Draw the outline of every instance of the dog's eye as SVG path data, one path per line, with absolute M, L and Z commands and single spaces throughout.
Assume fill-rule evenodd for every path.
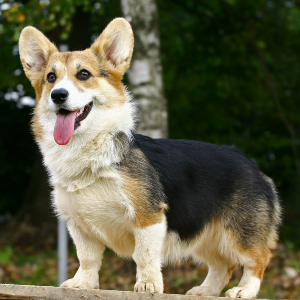
M 84 69 L 82 70 L 81 70 L 78 72 L 76 77 L 80 80 L 86 80 L 91 77 L 91 73 L 88 71 Z
M 53 83 L 54 83 L 56 79 L 56 75 L 54 73 L 50 72 L 49 74 L 48 72 L 47 78 L 48 82 Z

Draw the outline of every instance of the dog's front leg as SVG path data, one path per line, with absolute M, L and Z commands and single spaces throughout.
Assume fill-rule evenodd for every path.
M 88 233 L 84 232 L 77 226 L 72 222 L 68 222 L 68 228 L 71 235 L 76 246 L 77 254 L 79 260 L 80 266 L 73 278 L 66 281 L 62 283 L 61 287 L 77 288 L 94 289 L 99 288 L 99 272 L 101 265 L 103 253 L 105 248 L 104 244 L 92 237 Z
M 137 292 L 163 293 L 163 280 L 161 270 L 162 254 L 162 250 L 166 233 L 166 226 L 165 222 L 161 222 L 144 228 L 135 228 L 134 232 L 135 238 L 135 250 L 132 256 L 137 265 L 137 281 L 135 285 L 134 290 Z

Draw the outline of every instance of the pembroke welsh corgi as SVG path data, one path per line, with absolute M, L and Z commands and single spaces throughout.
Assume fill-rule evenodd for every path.
M 35 89 L 37 102 L 32 121 L 32 128 L 43 157 L 53 188 L 53 205 L 58 215 L 66 221 L 69 232 L 76 246 L 80 266 L 75 276 L 63 283 L 62 287 L 99 289 L 99 271 L 105 246 L 122 256 L 133 258 L 137 266 L 137 281 L 133 290 L 138 292 L 163 293 L 163 281 L 161 269 L 163 264 L 190 258 L 206 263 L 209 269 L 207 277 L 202 284 L 187 291 L 188 295 L 218 296 L 228 282 L 235 267 L 243 265 L 243 276 L 238 286 L 227 291 L 225 295 L 229 297 L 251 298 L 257 296 L 263 275 L 271 256 L 270 249 L 275 248 L 281 213 L 280 203 L 272 180 L 260 171 L 256 163 L 246 157 L 234 147 L 184 140 L 156 139 L 133 133 L 136 119 L 136 110 L 130 94 L 121 82 L 123 75 L 130 65 L 134 41 L 131 26 L 125 19 L 117 18 L 110 23 L 96 41 L 87 50 L 61 53 L 39 30 L 27 26 L 21 33 L 19 44 L 20 57 L 25 72 Z

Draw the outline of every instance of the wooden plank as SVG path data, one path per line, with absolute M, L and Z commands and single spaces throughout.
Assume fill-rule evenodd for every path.
M 128 292 L 108 290 L 97 290 L 62 288 L 47 286 L 36 286 L 22 285 L 4 284 L 0 284 L 0 299 L 9 299 L 16 300 L 20 299 L 33 300 L 100 300 L 223 300 L 229 300 L 234 298 L 212 297 L 166 294 L 157 294 Z

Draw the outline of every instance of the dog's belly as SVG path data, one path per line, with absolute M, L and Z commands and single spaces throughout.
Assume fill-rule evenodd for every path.
M 131 257 L 134 251 L 135 243 L 133 232 L 133 220 L 135 216 L 135 212 L 128 199 L 122 194 L 118 178 L 100 178 L 93 184 L 83 189 L 78 190 L 74 192 L 67 192 L 66 188 L 56 185 L 54 192 L 54 203 L 59 213 L 63 215 L 69 225 L 73 224 L 94 240 L 98 240 L 119 255 L 123 257 Z M 163 261 L 166 263 L 179 261 L 182 259 L 196 255 L 198 259 L 206 258 L 207 254 L 222 245 L 220 235 L 217 239 L 220 243 L 213 243 L 212 237 L 215 237 L 215 232 L 223 232 L 222 228 L 215 228 L 215 226 L 209 226 L 194 239 L 188 242 L 181 241 L 177 232 L 171 231 L 167 232 L 164 242 L 162 254 Z
M 130 257 L 134 251 L 134 240 L 132 224 L 131 220 L 134 216 L 134 212 L 128 200 L 122 195 L 119 183 L 117 179 L 104 178 L 85 188 L 74 192 L 67 192 L 66 189 L 58 185 L 54 188 L 54 203 L 58 211 L 66 220 L 68 224 L 73 224 L 78 228 L 83 231 L 93 239 L 97 239 L 119 255 L 126 257 Z

